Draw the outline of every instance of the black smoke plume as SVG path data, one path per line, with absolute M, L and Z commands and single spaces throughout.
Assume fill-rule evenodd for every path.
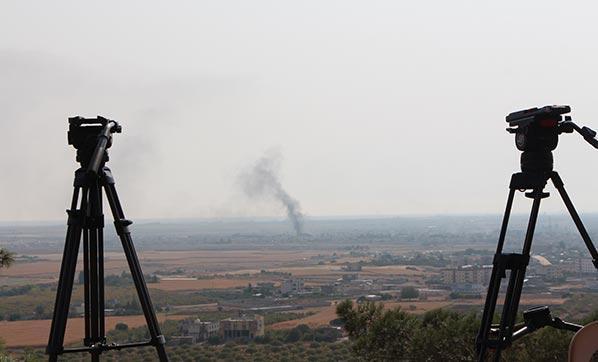
M 299 202 L 288 194 L 288 193 L 283 187 L 278 176 L 281 158 L 279 152 L 267 152 L 267 153 L 256 162 L 253 167 L 242 173 L 239 178 L 241 186 L 246 195 L 252 198 L 273 198 L 281 203 L 286 209 L 287 215 L 293 226 L 295 232 L 299 237 L 303 232 L 303 216 Z

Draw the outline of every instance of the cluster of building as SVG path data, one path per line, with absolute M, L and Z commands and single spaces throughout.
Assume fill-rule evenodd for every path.
M 300 294 L 304 292 L 304 281 L 303 279 L 295 278 L 290 278 L 288 279 L 284 279 L 281 284 L 280 293 L 284 295 L 296 294 Z
M 466 265 L 456 268 L 446 269 L 442 270 L 442 278 L 444 283 L 449 285 L 456 284 L 486 284 L 489 282 L 492 271 L 492 265 L 475 266 L 473 265 Z
M 561 279 L 572 276 L 587 275 L 593 275 L 596 271 L 591 259 L 587 258 L 578 258 L 561 261 L 553 264 L 544 257 L 539 255 L 535 255 L 531 257 L 529 266 L 526 275 L 535 280 L 544 280 L 548 282 Z M 466 265 L 456 268 L 447 268 L 442 270 L 442 280 L 444 284 L 450 287 L 453 292 L 464 294 L 476 294 L 483 293 L 487 287 L 492 273 L 492 265 Z M 596 282 L 590 279 L 590 283 Z
M 596 270 L 590 258 L 573 258 L 560 261 L 557 263 L 552 263 L 542 256 L 532 256 L 530 263 L 530 271 L 536 275 L 544 277 L 548 279 L 559 279 L 568 276 L 573 276 L 590 274 L 594 274 Z
M 466 265 L 456 268 L 448 268 L 442 270 L 442 279 L 444 284 L 450 286 L 452 291 L 461 294 L 468 294 L 477 295 L 485 290 L 489 282 L 492 271 L 492 265 L 484 265 L 480 266 L 474 265 Z
M 173 337 L 172 343 L 185 344 L 192 344 L 206 341 L 211 337 L 219 337 L 222 341 L 239 340 L 251 340 L 259 336 L 264 336 L 264 316 L 256 315 L 251 317 L 243 316 L 216 321 L 186 320 L 181 322 L 180 327 L 181 335 Z

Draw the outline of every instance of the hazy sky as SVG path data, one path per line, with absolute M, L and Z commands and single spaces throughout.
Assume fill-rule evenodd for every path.
M 503 1 L 492 4 L 476 1 L 217 1 L 102 1 L 2 1 L 0 8 L 0 134 L 4 150 L 0 155 L 0 220 L 62 219 L 70 198 L 76 151 L 66 144 L 67 116 L 107 116 L 122 121 L 123 134 L 116 135 L 110 161 L 127 215 L 132 218 L 257 216 L 286 214 L 278 203 L 246 199 L 235 181 L 238 175 L 269 150 L 276 149 L 283 155 L 280 178 L 287 191 L 300 202 L 307 216 L 340 215 L 391 215 L 453 213 L 502 213 L 510 175 L 519 168 L 519 154 L 510 135 L 505 132 L 505 114 L 521 108 L 557 103 L 572 104 L 574 120 L 598 129 L 598 25 L 595 19 L 597 8 L 593 2 Z M 556 166 L 580 211 L 598 211 L 598 153 L 576 135 L 564 135 L 556 153 Z M 555 196 L 545 203 L 544 211 L 561 211 L 562 205 Z M 530 202 L 520 200 L 520 210 L 526 210 Z

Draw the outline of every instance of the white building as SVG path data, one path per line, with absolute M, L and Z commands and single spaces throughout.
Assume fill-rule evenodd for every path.
M 249 340 L 259 336 L 264 336 L 264 316 L 256 315 L 253 317 L 244 317 L 246 316 L 225 319 L 220 321 L 220 336 L 225 340 L 242 339 Z
M 197 343 L 208 339 L 209 337 L 218 335 L 220 326 L 219 327 L 219 322 L 204 322 L 199 319 L 194 320 L 186 320 L 182 322 L 181 327 L 181 332 L 183 336 L 187 337 L 191 337 L 191 343 Z

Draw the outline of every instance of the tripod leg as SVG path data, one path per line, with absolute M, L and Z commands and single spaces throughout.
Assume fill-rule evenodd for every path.
M 115 188 L 113 179 L 109 169 L 104 168 L 103 172 L 105 192 L 112 212 L 117 233 L 122 243 L 127 260 L 143 311 L 151 338 L 151 342 L 155 346 L 160 361 L 163 362 L 169 361 L 164 347 L 165 340 L 160 330 L 159 324 L 154 310 L 141 268 L 133 243 L 130 232 L 128 227 L 132 222 L 126 219 Z
M 598 269 L 598 252 L 595 247 L 578 214 L 575 208 L 564 187 L 564 183 L 557 172 L 553 172 L 551 175 L 551 179 L 555 187 L 558 191 L 570 214 L 586 246 L 589 251 L 592 258 L 594 266 Z
M 501 351 L 503 344 L 510 344 L 514 326 L 516 319 L 527 266 L 528 265 L 532 242 L 539 211 L 540 204 L 543 194 L 541 189 L 537 189 L 533 191 L 534 199 L 526 233 L 522 254 L 513 254 L 508 267 L 511 271 L 500 323 L 499 332 L 499 344 L 495 354 L 495 361 L 499 361 Z
M 486 298 L 485 305 L 480 328 L 476 341 L 477 353 L 481 362 L 485 359 L 488 337 L 492 323 L 501 282 L 505 270 L 501 266 L 500 257 L 503 247 L 513 202 L 515 190 L 510 188 L 507 200 L 507 203 L 503 219 L 495 256 L 493 264 L 494 264 L 490 280 Z
M 58 285 L 53 316 L 48 345 L 46 349 L 50 361 L 57 361 L 58 355 L 62 352 L 70 302 L 75 274 L 80 240 L 82 230 L 83 216 L 81 211 L 77 210 L 78 198 L 81 187 L 75 186 L 70 210 L 67 211 L 68 215 L 68 224 L 59 280 Z M 83 198 L 86 197 L 87 190 L 83 188 Z
M 101 314 L 99 324 L 99 335 L 102 336 L 102 342 L 105 342 L 105 303 L 104 280 L 104 242 L 103 233 L 104 221 L 102 201 L 102 188 L 98 186 L 98 200 L 97 198 L 98 205 L 98 209 L 100 213 L 99 217 L 101 218 L 100 222 L 101 226 L 97 229 L 98 241 L 98 258 L 99 262 L 98 267 L 98 278 L 100 281 L 98 288 L 99 308 Z
M 84 317 L 85 331 L 84 346 L 92 346 L 91 337 L 91 314 L 90 307 L 91 303 L 90 296 L 90 260 L 89 253 L 90 255 L 89 244 L 89 232 L 86 230 L 84 230 L 83 235 L 83 263 L 84 271 L 83 269 L 84 277 Z
M 89 198 L 86 211 L 86 224 L 85 231 L 89 234 L 88 240 L 89 285 L 87 299 L 90 300 L 89 315 L 90 318 L 89 323 L 90 330 L 89 341 L 90 346 L 105 342 L 104 329 L 104 320 L 103 279 L 102 241 L 100 238 L 100 231 L 103 226 L 103 217 L 100 199 L 101 195 L 100 186 L 97 179 L 90 182 L 89 191 Z M 101 350 L 94 348 L 91 352 L 93 362 L 99 361 Z

